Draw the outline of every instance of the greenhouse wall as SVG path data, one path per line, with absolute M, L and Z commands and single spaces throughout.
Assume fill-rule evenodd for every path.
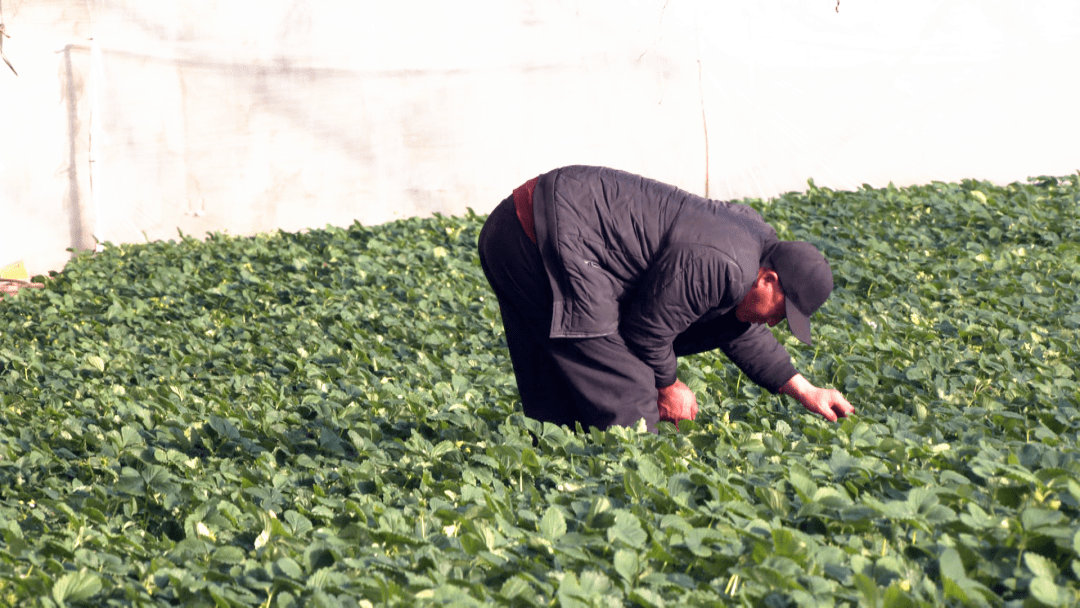
M 487 213 L 518 184 L 553 167 L 578 163 L 607 165 L 647 175 L 715 199 L 766 198 L 807 188 L 807 180 L 838 190 L 977 178 L 1001 183 L 1080 171 L 1080 122 L 1074 117 L 1080 82 L 1075 73 L 1080 50 L 1080 4 L 1072 0 L 916 0 L 889 3 L 849 0 L 774 0 L 767 2 L 700 0 L 401 0 L 394 2 L 327 0 L 2 0 L 3 52 L 13 69 L 0 64 L 0 265 L 23 258 L 32 274 L 61 269 L 73 250 L 221 231 L 236 234 L 385 221 L 434 214 Z

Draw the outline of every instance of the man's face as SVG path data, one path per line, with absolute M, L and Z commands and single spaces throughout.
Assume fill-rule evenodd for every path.
M 761 268 L 758 273 L 758 277 L 751 289 L 738 304 L 736 308 L 736 318 L 741 321 L 757 324 L 764 323 L 773 327 L 786 317 L 785 299 L 776 274 L 774 270 Z

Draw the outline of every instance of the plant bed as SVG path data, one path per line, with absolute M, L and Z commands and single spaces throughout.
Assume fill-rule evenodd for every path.
M 853 418 L 832 425 L 748 383 L 718 352 L 682 359 L 679 376 L 699 395 L 700 417 L 654 435 L 631 429 L 575 432 L 522 417 L 495 302 L 476 261 L 475 242 L 483 217 L 472 214 L 241 238 L 223 235 L 106 248 L 74 260 L 39 288 L 0 304 L 0 604 L 53 605 L 362 606 L 431 604 L 527 606 L 670 605 L 1066 606 L 1080 601 L 1080 479 L 1077 369 L 1080 319 L 1080 176 L 998 185 L 974 181 L 839 192 L 821 188 L 752 203 L 783 237 L 815 242 L 833 264 L 837 290 L 816 318 L 813 349 L 776 330 L 808 378 L 843 390 L 857 410 Z

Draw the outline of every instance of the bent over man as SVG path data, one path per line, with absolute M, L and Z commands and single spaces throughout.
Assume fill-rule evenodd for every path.
M 786 318 L 793 334 L 808 345 L 811 341 L 809 316 L 825 302 L 834 287 L 830 267 L 820 252 L 810 243 L 778 240 L 775 231 L 749 206 L 710 200 L 641 176 L 603 167 L 569 166 L 548 172 L 521 185 L 489 215 L 477 242 L 482 268 L 499 301 L 506 338 L 525 414 L 537 420 L 582 427 L 634 426 L 641 418 L 652 432 L 659 420 L 693 419 L 697 413 L 696 397 L 676 376 L 676 357 L 718 348 L 754 382 L 771 392 L 791 395 L 807 409 L 833 421 L 854 411 L 838 390 L 817 388 L 796 371 L 787 352 L 768 329 Z

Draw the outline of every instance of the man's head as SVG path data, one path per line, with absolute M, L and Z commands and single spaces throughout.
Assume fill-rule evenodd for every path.
M 799 241 L 782 241 L 764 262 L 751 289 L 736 308 L 736 317 L 743 322 L 764 323 L 774 327 L 782 318 L 787 318 L 792 333 L 807 345 L 812 344 L 809 317 L 827 300 L 834 286 L 831 269 L 821 253 L 812 244 Z

